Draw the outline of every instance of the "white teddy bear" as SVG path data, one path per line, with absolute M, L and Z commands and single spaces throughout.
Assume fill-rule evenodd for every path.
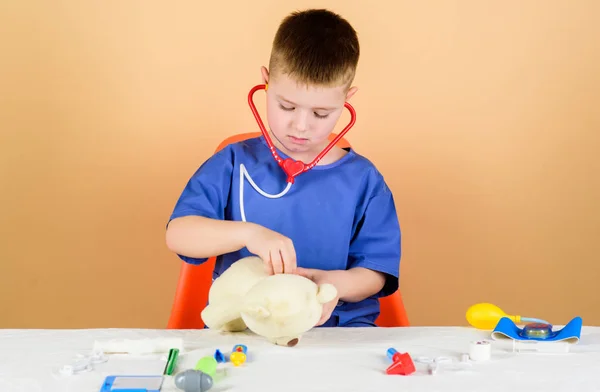
M 265 337 L 275 344 L 292 347 L 298 343 L 302 334 L 314 327 L 321 317 L 323 304 L 333 300 L 338 295 L 335 287 L 330 284 L 317 285 L 309 279 L 296 274 L 286 274 L 266 275 L 261 258 L 250 256 L 242 259 L 234 263 L 212 283 L 209 293 L 209 303 L 200 315 L 208 328 L 232 332 L 243 331 L 247 328 L 258 335 Z

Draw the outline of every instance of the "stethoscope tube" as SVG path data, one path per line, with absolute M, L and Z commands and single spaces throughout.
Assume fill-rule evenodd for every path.
M 248 102 L 251 110 L 263 135 L 274 158 L 287 175 L 287 183 L 293 183 L 296 176 L 311 169 L 337 144 L 356 122 L 356 110 L 347 102 L 343 105 L 349 110 L 351 118 L 349 122 L 346 126 L 327 146 L 311 163 L 307 164 L 301 161 L 297 161 L 289 157 L 284 160 L 279 156 L 259 114 L 253 101 L 253 97 L 255 92 L 262 89 L 266 90 L 267 84 L 260 84 L 252 88 L 248 95 Z

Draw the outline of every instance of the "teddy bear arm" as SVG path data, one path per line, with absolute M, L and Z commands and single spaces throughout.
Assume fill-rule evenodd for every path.
M 335 287 L 331 284 L 326 283 L 328 284 L 322 284 L 318 286 L 317 299 L 317 300 L 320 304 L 324 304 L 329 302 L 335 299 L 337 295 L 337 291 Z
M 233 328 L 238 325 L 237 329 L 241 327 L 240 323 L 235 321 L 242 318 L 241 317 L 239 306 L 236 305 L 208 304 L 201 313 L 201 317 L 203 321 L 208 328 L 217 330 Z M 244 323 L 244 327 L 242 330 L 246 328 Z
M 221 330 L 227 332 L 241 332 L 246 330 L 247 326 L 241 317 L 224 324 L 221 328 Z

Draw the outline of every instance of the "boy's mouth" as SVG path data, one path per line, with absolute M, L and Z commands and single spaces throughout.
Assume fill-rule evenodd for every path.
M 307 138 L 301 138 L 290 135 L 288 135 L 288 137 L 293 143 L 298 144 L 305 144 L 309 141 L 308 140 Z

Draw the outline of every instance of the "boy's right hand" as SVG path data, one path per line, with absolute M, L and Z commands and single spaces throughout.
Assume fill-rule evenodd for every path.
M 270 275 L 281 273 L 293 274 L 296 270 L 296 253 L 291 239 L 265 227 L 256 224 L 252 224 L 245 239 L 245 245 L 249 252 L 256 255 L 262 259 L 264 263 L 266 271 Z

